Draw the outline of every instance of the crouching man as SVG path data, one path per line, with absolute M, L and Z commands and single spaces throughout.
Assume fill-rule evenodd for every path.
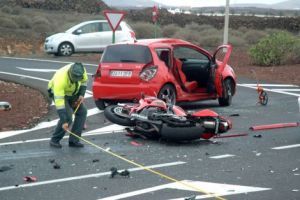
M 68 131 L 72 123 L 72 116 L 74 111 L 78 108 L 75 114 L 75 119 L 71 131 L 73 133 L 80 137 L 86 120 L 87 112 L 87 108 L 83 103 L 84 97 L 86 90 L 88 77 L 85 69 L 81 63 L 73 63 L 65 66 L 57 70 L 53 77 L 49 82 L 48 87 L 49 96 L 53 99 L 59 116 L 59 120 L 52 137 L 50 141 L 50 146 L 57 148 L 62 148 L 60 141 L 64 136 L 66 131 Z M 69 141 L 69 146 L 72 147 L 84 147 L 84 146 L 77 137 L 70 134 Z

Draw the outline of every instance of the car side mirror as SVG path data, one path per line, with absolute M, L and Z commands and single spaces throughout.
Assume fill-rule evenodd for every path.
M 75 34 L 78 35 L 82 34 L 82 30 L 80 29 L 79 29 L 75 31 Z

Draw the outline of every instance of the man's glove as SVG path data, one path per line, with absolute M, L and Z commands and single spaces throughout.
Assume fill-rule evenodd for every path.
M 83 104 L 84 98 L 83 96 L 79 96 L 77 100 L 74 102 L 73 107 L 75 110 L 82 102 Z
M 63 123 L 62 127 L 65 131 L 69 130 L 69 128 L 68 123 Z

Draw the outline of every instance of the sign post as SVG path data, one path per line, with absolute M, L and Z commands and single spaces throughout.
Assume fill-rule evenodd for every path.
M 156 39 L 157 35 L 157 24 L 158 14 L 158 10 L 157 6 L 153 6 L 152 13 L 152 20 L 155 26 L 155 36 L 154 36 Z
M 125 12 L 121 11 L 117 11 L 105 10 L 104 13 L 105 17 L 107 20 L 111 28 L 113 33 L 112 38 L 112 42 L 114 45 L 115 41 L 115 32 L 119 26 L 120 22 L 121 22 L 125 15 Z

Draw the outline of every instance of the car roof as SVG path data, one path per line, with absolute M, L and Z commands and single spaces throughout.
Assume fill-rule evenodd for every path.
M 179 44 L 177 45 L 181 44 L 181 45 L 185 44 L 192 45 L 191 43 L 180 39 L 170 38 L 158 38 L 156 39 L 144 39 L 138 40 L 134 43 L 138 44 L 150 46 L 155 46 L 163 44 L 168 45 L 174 45 Z
M 155 39 L 141 39 L 130 42 L 122 42 L 115 44 L 108 45 L 110 46 L 124 44 L 129 44 L 140 45 L 147 46 L 151 48 L 155 48 L 159 47 L 166 48 L 171 48 L 171 46 L 176 45 L 194 45 L 191 43 L 180 39 L 172 38 L 159 38 Z

